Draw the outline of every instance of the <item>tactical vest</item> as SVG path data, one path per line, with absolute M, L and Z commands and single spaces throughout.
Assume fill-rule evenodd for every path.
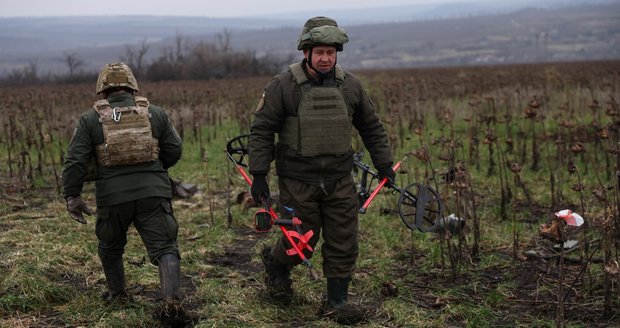
M 149 103 L 146 97 L 135 97 L 136 106 L 118 107 L 112 108 L 107 100 L 100 100 L 94 103 L 94 108 L 100 116 L 99 121 L 102 125 L 104 137 L 104 143 L 96 146 L 97 160 L 100 165 L 107 166 L 119 166 L 140 164 L 156 160 L 159 154 L 158 140 L 152 136 L 152 131 L 150 121 Z
M 279 141 L 294 149 L 302 156 L 331 155 L 344 154 L 351 150 L 351 139 L 352 119 L 349 115 L 342 88 L 344 80 L 344 72 L 340 65 L 336 65 L 336 86 L 313 86 L 306 76 L 300 63 L 296 63 L 289 66 L 289 70 L 292 74 L 295 81 L 301 88 L 302 96 L 298 107 L 297 116 L 286 117 L 282 130 L 279 134 Z

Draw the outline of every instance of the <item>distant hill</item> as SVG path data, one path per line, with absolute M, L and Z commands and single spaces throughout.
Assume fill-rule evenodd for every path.
M 444 19 L 506 13 L 532 7 L 545 9 L 608 3 L 618 0 L 547 0 L 543 1 L 537 0 L 504 1 L 490 0 L 474 0 L 464 1 L 446 0 L 429 3 L 424 3 L 408 5 L 388 6 L 372 8 L 351 8 L 340 10 L 331 10 L 327 16 L 338 18 L 338 22 L 347 25 L 355 25 L 383 23 L 401 21 L 412 21 Z M 325 11 L 317 9 L 282 14 L 251 16 L 253 18 L 281 19 L 285 17 L 289 20 L 304 21 L 309 17 L 321 15 L 326 15 Z
M 348 68 L 384 68 L 508 63 L 519 62 L 607 59 L 620 57 L 620 1 L 585 1 L 549 0 L 542 7 L 529 0 L 519 2 L 519 6 L 479 1 L 470 3 L 389 7 L 329 12 L 329 16 L 334 17 L 349 32 L 350 40 L 338 60 Z M 149 61 L 160 55 L 163 48 L 174 46 L 175 36 L 182 36 L 187 45 L 203 41 L 216 43 L 218 34 L 227 33 L 230 37 L 230 45 L 233 49 L 254 51 L 256 55 L 299 56 L 295 48 L 300 26 L 306 18 L 320 13 L 303 12 L 268 17 L 220 18 L 198 17 L 165 17 L 143 16 L 95 17 L 0 18 L 0 76 L 8 74 L 11 70 L 35 63 L 40 74 L 66 72 L 67 68 L 61 59 L 64 54 L 73 53 L 85 64 L 80 68 L 87 71 L 95 71 L 105 63 L 118 60 L 124 53 L 128 45 L 135 46 L 143 42 L 149 46 L 145 59 Z
M 586 5 L 557 8 L 528 8 L 508 13 L 423 21 L 412 21 L 345 26 L 351 40 L 338 60 L 350 67 L 361 68 L 394 68 L 399 67 L 492 64 L 545 61 L 563 61 L 620 58 L 620 3 L 597 5 Z M 251 49 L 267 53 L 282 53 L 295 47 L 298 29 L 279 29 L 266 32 L 250 31 L 233 35 L 232 42 L 235 47 Z

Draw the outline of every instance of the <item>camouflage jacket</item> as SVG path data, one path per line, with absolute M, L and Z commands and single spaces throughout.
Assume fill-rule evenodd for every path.
M 106 167 L 97 164 L 95 181 L 97 206 L 109 206 L 149 197 L 159 197 L 172 198 L 172 192 L 168 176 L 167 169 L 172 166 L 182 157 L 182 142 L 172 124 L 163 110 L 156 106 L 150 105 L 152 136 L 158 139 L 160 151 L 158 160 L 138 165 Z M 81 194 L 87 171 L 87 164 L 96 154 L 95 147 L 104 142 L 103 128 L 99 120 L 99 114 L 92 108 L 81 116 L 70 142 L 65 158 L 63 173 L 63 179 L 64 197 L 75 197 Z M 119 107 L 136 105 L 133 96 L 127 93 L 116 93 L 107 98 L 112 107 Z

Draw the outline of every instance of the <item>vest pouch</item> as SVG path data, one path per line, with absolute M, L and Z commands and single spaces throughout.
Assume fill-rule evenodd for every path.
M 298 112 L 299 116 L 299 141 L 300 149 L 297 150 L 302 156 L 333 155 L 345 154 L 351 149 L 351 119 L 348 114 L 348 110 L 344 101 L 344 97 L 338 87 L 326 87 L 322 86 L 308 88 L 304 90 Z
M 296 116 L 289 116 L 285 118 L 282 130 L 278 135 L 278 142 L 285 144 L 296 151 L 300 150 L 299 139 L 299 118 Z
M 130 107 L 103 108 L 99 113 L 104 135 L 104 143 L 96 146 L 99 164 L 105 166 L 120 166 L 140 164 L 156 160 L 159 154 L 158 140 L 152 137 L 152 133 L 148 109 L 141 106 L 128 106 Z

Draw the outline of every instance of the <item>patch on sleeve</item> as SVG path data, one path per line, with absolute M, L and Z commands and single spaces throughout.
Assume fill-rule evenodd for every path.
M 265 92 L 263 92 L 261 97 L 258 103 L 255 111 L 258 112 L 264 107 L 265 99 Z

